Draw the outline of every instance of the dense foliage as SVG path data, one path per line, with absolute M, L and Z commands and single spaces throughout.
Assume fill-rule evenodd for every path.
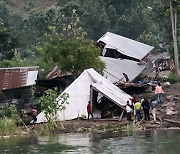
M 48 35 L 48 38 L 44 44 L 36 50 L 45 58 L 45 59 L 47 63 L 54 63 L 58 65 L 62 72 L 70 72 L 76 75 L 78 75 L 85 69 L 91 68 L 95 68 L 97 71 L 101 71 L 104 67 L 104 63 L 100 60 L 98 56 L 100 55 L 100 49 L 95 46 L 92 41 L 84 41 L 84 39 L 80 38 L 75 38 L 69 39 L 65 38 L 60 35 L 55 34 L 53 35 Z
M 112 32 L 146 43 L 155 47 L 154 52 L 158 52 L 163 49 L 165 51 L 172 53 L 172 36 L 170 15 L 169 6 L 169 0 L 148 0 L 144 1 L 140 0 L 70 0 L 45 0 L 39 1 L 25 0 L 27 1 L 19 0 L 0 0 L 0 59 L 1 61 L 0 66 L 2 67 L 21 66 L 21 64 L 28 65 L 40 65 L 42 69 L 42 74 L 47 74 L 43 70 L 50 70 L 57 62 L 63 71 L 79 72 L 88 67 L 92 67 L 102 69 L 102 64 L 97 58 L 99 51 L 93 45 L 104 33 L 108 31 Z M 177 29 L 178 43 L 180 39 L 179 35 L 180 29 L 179 27 L 180 23 L 179 18 L 180 4 L 180 0 L 173 0 L 174 11 L 177 11 L 178 17 Z M 43 59 L 49 60 L 53 60 L 47 64 Z M 55 27 L 56 30 L 53 34 L 51 27 Z M 17 65 L 13 60 L 18 58 Z M 41 49 L 41 53 L 37 52 L 37 49 Z M 59 36 L 60 41 L 55 40 Z M 50 35 L 51 39 L 46 38 Z M 22 6 L 18 6 L 20 2 Z M 160 49 L 159 43 L 162 45 Z

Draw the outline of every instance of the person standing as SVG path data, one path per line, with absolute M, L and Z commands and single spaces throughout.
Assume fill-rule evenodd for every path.
M 87 109 L 88 115 L 88 121 L 91 114 L 92 118 L 93 118 L 92 110 L 92 106 L 90 101 L 88 101 Z
M 153 120 L 156 121 L 156 108 L 158 104 L 157 100 L 152 100 L 151 103 L 151 109 L 153 117 Z
M 160 73 L 159 67 L 156 66 L 155 71 L 155 79 L 158 79 L 159 77 L 159 71 Z
M 127 74 L 123 73 L 123 75 L 125 79 L 126 82 L 129 82 L 129 79 Z
M 130 107 L 134 108 L 134 105 L 136 101 L 136 99 L 135 94 L 131 99 L 130 97 L 131 103 L 132 106 Z
M 150 108 L 149 101 L 145 98 L 142 102 L 141 106 L 142 106 L 144 113 L 145 120 L 151 121 L 150 120 L 149 110 Z
M 162 94 L 164 94 L 164 92 L 160 83 L 159 82 L 155 89 L 155 92 L 158 103 L 160 103 L 161 105 L 162 101 Z
M 126 110 L 127 120 L 130 121 L 132 120 L 132 115 L 131 117 L 132 112 L 132 108 L 130 106 L 129 101 L 127 101 Z
M 136 121 L 140 121 L 141 119 L 141 111 L 140 113 L 141 107 L 141 103 L 140 102 L 136 102 L 134 106 L 134 113 L 136 116 Z
M 37 120 L 37 111 L 36 107 L 33 107 L 32 112 L 32 118 L 34 124 Z

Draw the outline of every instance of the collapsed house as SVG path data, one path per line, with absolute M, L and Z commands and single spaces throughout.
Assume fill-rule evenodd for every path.
M 101 59 L 105 62 L 106 66 L 106 67 L 103 72 L 105 77 L 113 83 L 115 83 L 119 81 L 123 78 L 123 73 L 127 74 L 130 80 L 130 82 L 135 82 L 139 75 L 146 74 L 148 71 L 150 67 L 151 69 L 152 65 L 151 61 L 150 60 L 149 62 L 147 57 L 150 52 L 153 48 L 153 47 L 130 39 L 113 33 L 108 32 L 102 36 L 97 42 L 98 46 L 102 48 Z
M 58 111 L 56 118 L 57 118 L 57 121 L 70 120 L 85 116 L 87 118 L 87 106 L 89 99 L 92 103 L 94 116 L 101 118 L 117 117 L 121 117 L 124 112 L 125 106 L 127 103 L 127 101 L 132 97 L 126 93 L 113 84 L 116 83 L 123 78 L 123 73 L 127 74 L 131 82 L 135 81 L 139 75 L 147 69 L 147 56 L 153 47 L 118 35 L 108 32 L 100 38 L 97 43 L 102 49 L 102 53 L 100 58 L 105 62 L 106 66 L 103 72 L 103 76 L 102 76 L 92 69 L 88 69 L 84 71 L 81 75 L 60 94 L 60 96 L 67 92 L 69 95 L 68 101 L 70 103 L 66 105 L 66 109 L 63 111 Z M 42 111 L 37 117 L 37 123 L 46 122 L 45 114 Z
M 102 57 L 101 55 L 100 59 L 105 62 L 106 66 L 106 67 L 103 71 L 103 76 L 113 83 L 116 83 L 122 80 L 123 76 L 123 74 L 125 71 L 128 75 L 130 83 L 131 82 L 133 82 L 143 70 L 145 70 L 146 67 L 144 65 L 140 65 L 140 64 L 134 61 L 129 60 L 125 59 L 119 59 L 121 58 L 115 59 L 116 58 Z
M 70 85 L 71 82 L 72 84 L 73 78 L 74 80 L 72 73 L 62 73 L 60 69 L 56 66 L 55 66 L 51 72 L 49 72 L 46 78 L 47 79 L 38 79 L 36 82 L 37 89 L 38 93 L 41 93 L 38 95 L 42 96 L 42 94 L 43 94 L 45 90 L 50 89 L 57 88 L 58 92 L 60 92 L 61 93 L 64 89 Z
M 148 54 L 153 48 L 153 47 L 143 43 L 127 38 L 110 32 L 108 32 L 104 34 L 97 42 L 100 47 L 103 48 L 102 56 L 115 58 L 119 58 L 133 60 L 139 62 L 141 62 Z
M 109 117 L 110 113 L 105 112 L 108 110 L 111 114 L 111 116 L 119 116 L 124 112 L 127 101 L 132 97 L 129 95 L 121 90 L 94 70 L 95 69 L 88 69 L 83 71 L 81 75 L 60 94 L 61 96 L 65 93 L 69 93 L 68 103 L 70 103 L 66 105 L 66 109 L 63 111 L 58 111 L 56 118 L 57 118 L 57 121 L 68 120 L 70 120 L 75 119 L 79 117 L 86 116 L 87 118 L 87 106 L 89 99 L 92 103 L 94 115 L 96 112 L 95 116 L 100 117 Z M 44 122 L 46 122 L 45 114 L 42 111 L 37 117 L 37 123 Z
M 1 79 L 0 85 L 0 89 L 1 93 L 0 98 L 0 104 L 1 108 L 5 106 L 5 105 L 9 105 L 11 103 L 15 104 L 16 106 L 20 108 L 25 105 L 29 103 L 30 103 L 32 96 L 32 85 L 33 87 L 36 83 L 35 81 L 37 80 L 38 74 L 38 66 L 33 66 L 35 67 L 23 67 L 5 68 L 0 68 L 0 81 Z

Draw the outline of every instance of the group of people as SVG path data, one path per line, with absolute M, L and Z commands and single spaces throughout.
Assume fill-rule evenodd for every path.
M 135 122 L 139 121 L 143 118 L 142 117 L 141 111 L 143 110 L 144 116 L 143 115 L 144 119 L 144 120 L 149 121 L 150 121 L 150 111 L 149 113 L 150 109 L 151 109 L 153 117 L 153 120 L 156 121 L 156 109 L 157 105 L 162 103 L 162 94 L 164 93 L 160 83 L 159 82 L 155 89 L 156 99 L 154 100 L 148 100 L 147 98 L 143 98 L 139 101 L 137 101 L 135 97 L 133 97 L 129 100 L 127 101 L 126 110 L 127 116 L 127 120 L 131 121 L 132 120 L 132 116 L 134 113 L 134 118 Z M 131 100 L 131 104 L 130 102 Z
M 162 87 L 160 83 L 158 83 L 155 89 L 156 99 L 153 99 L 149 100 L 146 98 L 142 98 L 141 100 L 137 101 L 135 97 L 135 96 L 129 99 L 131 100 L 127 100 L 126 110 L 127 120 L 131 121 L 132 119 L 132 115 L 134 115 L 134 120 L 137 122 L 141 120 L 142 118 L 142 110 L 144 115 L 144 120 L 149 121 L 150 121 L 150 108 L 153 116 L 153 120 L 156 121 L 156 111 L 157 105 L 162 103 L 162 94 L 164 93 Z M 88 119 L 89 121 L 90 116 L 91 116 L 93 120 L 92 105 L 90 101 L 89 100 L 87 107 Z

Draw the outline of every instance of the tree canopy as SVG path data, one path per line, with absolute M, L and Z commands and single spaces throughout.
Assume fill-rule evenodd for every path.
M 88 41 L 83 39 L 84 38 L 76 38 L 70 39 L 66 38 L 61 35 L 55 34 L 57 35 L 49 35 L 47 36 L 47 40 L 41 47 L 37 48 L 39 54 L 43 55 L 47 63 L 54 63 L 58 65 L 62 72 L 70 72 L 76 75 L 80 73 L 85 69 L 89 68 L 93 68 L 97 70 L 97 71 L 101 71 L 104 67 L 104 63 L 100 60 L 98 56 L 100 55 L 100 49 L 96 47 L 92 41 Z
M 0 19 L 1 23 L 0 30 L 0 60 L 12 60 L 16 51 L 24 61 L 28 61 L 25 65 L 40 64 L 44 67 L 44 71 L 53 66 L 53 62 L 46 64 L 41 60 L 48 56 L 54 59 L 50 59 L 58 64 L 63 71 L 74 71 L 77 73 L 88 67 L 102 68 L 101 63 L 97 63 L 99 51 L 94 45 L 94 44 L 102 35 L 108 31 L 145 43 L 155 47 L 154 52 L 159 52 L 159 44 L 163 44 L 163 48 L 173 56 L 172 51 L 173 45 L 172 40 L 171 22 L 169 4 L 169 0 L 148 0 L 144 1 L 140 0 L 92 0 L 45 0 L 33 1 L 29 0 L 23 1 L 0 0 Z M 180 13 L 180 0 L 172 0 L 173 4 L 174 12 L 177 12 L 177 42 L 179 43 L 180 39 L 179 35 L 180 29 L 179 27 L 180 23 L 179 19 Z M 57 32 L 52 34 L 51 27 L 55 27 Z M 38 47 L 38 50 L 43 49 L 44 55 L 42 51 L 41 56 L 36 50 Z M 88 64 L 85 57 L 89 57 L 90 62 Z M 46 37 L 51 34 L 51 40 Z M 17 7 L 19 6 L 18 2 L 21 2 L 21 7 Z M 82 63 L 84 63 L 84 67 L 82 68 Z M 59 41 L 56 40 L 58 35 Z M 47 50 L 51 50 L 50 54 Z M 1 62 L 1 67 L 4 67 Z

